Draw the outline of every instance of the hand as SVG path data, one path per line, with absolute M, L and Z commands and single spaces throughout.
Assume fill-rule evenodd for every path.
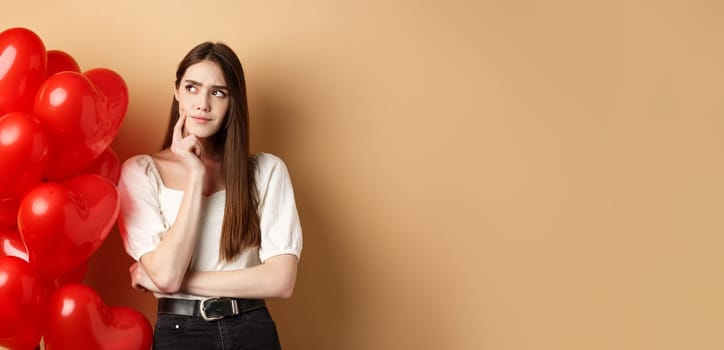
M 140 262 L 136 262 L 129 267 L 129 272 L 131 279 L 131 286 L 135 289 L 142 292 L 149 292 L 162 293 L 159 288 L 157 288 L 146 271 L 143 266 Z
M 184 167 L 190 170 L 203 171 L 205 168 L 201 160 L 204 155 L 204 150 L 203 146 L 196 136 L 189 134 L 185 136 L 183 134 L 184 125 L 187 118 L 186 113 L 180 110 L 180 115 L 178 120 L 174 127 L 171 148 L 172 153 L 177 157 Z

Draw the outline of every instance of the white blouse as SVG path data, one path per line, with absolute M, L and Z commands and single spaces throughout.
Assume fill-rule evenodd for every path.
M 271 257 L 284 254 L 291 254 L 300 257 L 302 248 L 302 231 L 296 207 L 292 184 L 286 166 L 280 158 L 268 153 L 259 153 L 256 177 L 256 187 L 258 191 L 261 238 L 260 248 L 248 248 L 241 252 L 234 260 L 226 262 L 219 258 L 219 245 L 223 220 L 226 192 L 222 190 L 203 198 L 198 238 L 189 268 L 190 271 L 221 271 L 241 269 L 258 265 Z M 169 188 L 165 186 L 151 156 L 147 155 L 139 155 L 130 158 L 124 162 L 118 185 L 121 205 L 118 222 L 125 249 L 132 258 L 138 260 L 145 254 L 154 250 L 176 218 L 184 191 Z M 178 293 L 173 295 L 156 294 L 156 297 L 168 297 L 198 299 L 203 297 Z

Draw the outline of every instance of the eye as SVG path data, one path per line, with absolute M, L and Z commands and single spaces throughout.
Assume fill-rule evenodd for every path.
M 197 88 L 193 85 L 189 85 L 191 84 L 185 86 L 186 91 L 194 93 L 197 92 Z
M 212 95 L 218 97 L 222 97 L 222 98 L 227 96 L 227 93 L 225 91 L 221 90 L 214 90 L 212 93 Z

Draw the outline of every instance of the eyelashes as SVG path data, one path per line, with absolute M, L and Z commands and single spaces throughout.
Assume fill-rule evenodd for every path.
M 215 89 L 211 91 L 211 95 L 216 97 L 225 98 L 228 96 L 227 92 L 223 90 L 219 89 Z M 184 86 L 185 90 L 190 93 L 196 93 L 199 91 L 197 87 L 196 86 L 191 84 L 188 84 Z

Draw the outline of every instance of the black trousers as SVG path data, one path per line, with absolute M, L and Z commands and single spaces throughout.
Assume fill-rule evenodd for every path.
M 207 321 L 200 317 L 168 314 L 159 314 L 155 327 L 153 350 L 177 349 L 234 350 L 277 350 L 281 349 L 276 326 L 267 308 L 263 307 L 237 316 L 225 318 L 215 321 Z

